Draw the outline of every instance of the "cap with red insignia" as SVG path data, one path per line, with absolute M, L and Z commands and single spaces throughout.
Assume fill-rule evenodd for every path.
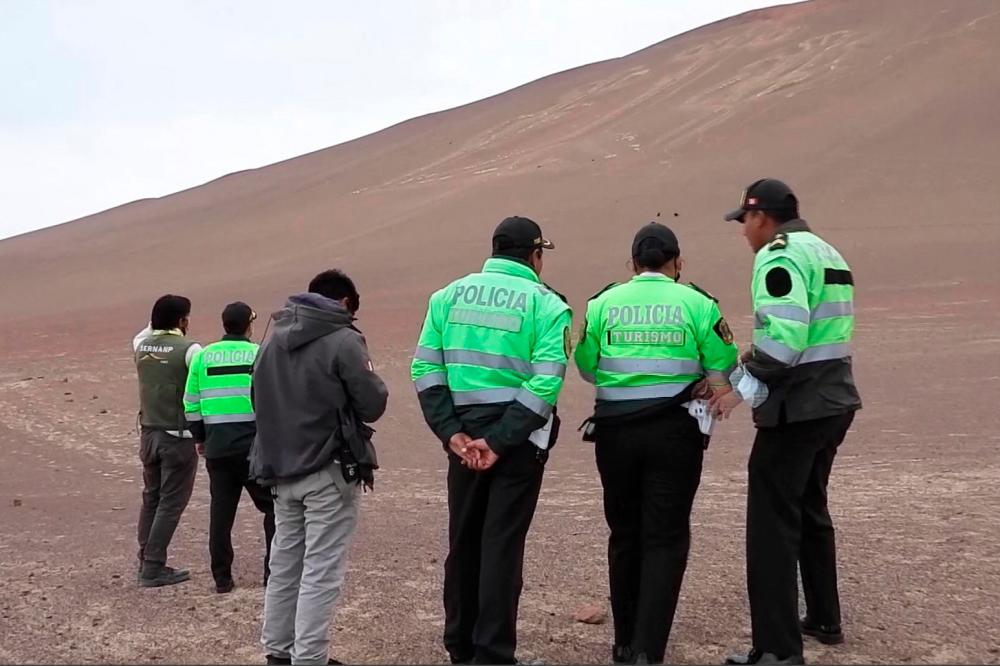
M 739 208 L 729 213 L 723 218 L 727 221 L 742 221 L 747 211 L 797 211 L 798 203 L 797 198 L 788 185 L 781 181 L 776 179 L 765 178 L 757 181 L 746 188 L 743 193 Z

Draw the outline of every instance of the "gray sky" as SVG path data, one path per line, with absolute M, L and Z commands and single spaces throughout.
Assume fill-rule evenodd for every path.
M 781 2 L 752 0 L 419 0 L 301 0 L 282 3 L 266 0 L 173 0 L 159 3 L 128 0 L 0 0 L 0 238 L 73 219 L 139 198 L 165 195 L 234 171 L 260 166 L 348 140 L 415 116 L 470 102 L 567 68 L 624 55 L 694 27 L 744 11 Z

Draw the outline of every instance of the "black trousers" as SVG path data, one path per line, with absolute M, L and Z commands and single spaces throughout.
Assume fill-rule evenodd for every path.
M 142 427 L 139 453 L 143 468 L 143 492 L 137 532 L 139 549 L 138 558 L 153 565 L 164 565 L 167 560 L 167 550 L 182 514 L 191 497 L 197 472 L 197 456 L 194 440 L 174 437 L 161 430 Z
M 491 469 L 484 472 L 472 471 L 462 465 L 459 458 L 449 452 L 448 490 L 450 550 L 445 563 L 444 599 L 445 621 L 444 644 L 453 662 L 467 662 L 498 664 L 515 663 L 516 627 L 519 600 L 523 584 L 523 559 L 526 538 L 536 507 L 541 485 L 546 455 L 528 441 L 506 452 Z
M 209 545 L 213 577 L 218 585 L 232 581 L 232 565 L 234 557 L 231 534 L 242 491 L 245 489 L 256 507 L 263 515 L 263 523 L 266 545 L 266 552 L 264 560 L 264 581 L 269 575 L 269 557 L 275 530 L 274 506 L 270 489 L 260 486 L 249 478 L 249 462 L 244 454 L 219 458 L 206 458 L 205 463 L 210 479 L 211 504 L 210 508 Z
M 827 506 L 827 485 L 836 453 L 854 418 L 853 412 L 820 419 L 758 430 L 750 458 L 747 521 L 747 577 L 754 647 L 781 657 L 801 655 L 803 650 L 799 622 L 797 563 L 800 567 L 808 615 L 815 622 L 824 625 L 840 624 L 834 527 Z
M 668 412 L 633 422 L 598 426 L 596 433 L 596 459 L 604 490 L 604 512 L 611 533 L 608 548 L 610 589 L 616 645 L 631 648 L 635 655 L 645 654 L 650 663 L 662 662 L 674 615 L 687 562 L 690 543 L 690 513 L 701 475 L 705 440 L 695 420 L 684 411 L 673 409 Z

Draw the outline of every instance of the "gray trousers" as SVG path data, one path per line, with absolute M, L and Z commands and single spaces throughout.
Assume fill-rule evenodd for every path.
M 155 566 L 165 564 L 167 560 L 167 549 L 179 522 L 180 518 L 190 499 L 196 478 L 198 459 L 193 439 L 173 437 L 162 430 L 143 427 L 141 431 L 140 458 L 143 465 L 143 476 L 144 486 L 138 526 L 138 558 Z
M 264 618 L 261 642 L 268 655 L 291 659 L 293 664 L 326 664 L 328 659 L 330 619 L 344 579 L 348 550 L 356 527 L 358 512 L 358 486 L 344 481 L 339 464 L 334 463 L 326 468 L 296 481 L 276 484 L 274 508 L 276 528 L 270 559 L 270 575 L 265 593 Z

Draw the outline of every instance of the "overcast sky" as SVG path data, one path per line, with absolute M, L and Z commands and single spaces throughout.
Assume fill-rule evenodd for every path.
M 470 102 L 567 68 L 624 55 L 694 27 L 757 7 L 782 3 L 777 0 L 416 0 L 291 0 L 174 0 L 159 3 L 130 0 L 0 0 L 0 238 L 69 220 L 137 199 L 164 195 L 234 171 L 261 166 L 348 140 L 415 116 Z

